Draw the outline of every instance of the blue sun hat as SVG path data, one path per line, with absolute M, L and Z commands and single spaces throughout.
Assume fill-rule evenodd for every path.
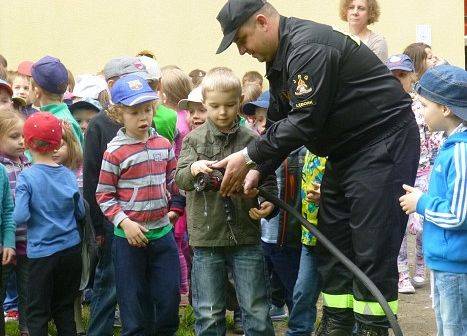
M 440 65 L 429 69 L 426 71 L 415 86 L 415 91 L 421 96 L 431 101 L 448 107 L 458 117 L 465 121 L 467 120 L 467 71 L 458 67 L 450 65 Z
M 256 101 L 254 101 L 244 104 L 242 108 L 244 114 L 247 115 L 254 115 L 257 107 L 268 109 L 269 105 L 270 96 L 270 92 L 269 91 L 265 91 L 260 95 Z

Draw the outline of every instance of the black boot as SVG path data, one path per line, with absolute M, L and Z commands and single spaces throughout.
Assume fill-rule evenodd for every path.
M 357 322 L 357 336 L 387 336 L 389 335 L 388 330 L 388 328 L 372 326 L 365 324 L 361 322 Z
M 352 309 L 337 309 L 333 308 L 323 307 L 323 314 L 322 319 L 316 331 L 315 336 L 352 336 L 352 332 L 354 324 L 354 317 Z

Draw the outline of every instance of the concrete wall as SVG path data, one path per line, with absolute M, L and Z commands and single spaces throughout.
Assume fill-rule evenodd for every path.
M 254 69 L 264 73 L 264 66 L 247 55 L 240 58 L 235 47 L 220 55 L 214 55 L 222 34 L 215 18 L 224 1 L 220 0 L 58 0 L 5 0 L 0 2 L 0 51 L 8 60 L 10 69 L 15 69 L 19 61 L 27 59 L 36 60 L 46 54 L 57 56 L 75 73 L 94 73 L 101 69 L 107 60 L 115 56 L 127 54 L 132 55 L 142 49 L 154 50 L 161 65 L 176 64 L 186 71 L 196 68 L 208 69 L 215 66 L 223 65 L 231 67 L 241 75 L 244 71 Z M 388 42 L 390 54 L 402 52 L 403 48 L 416 39 L 416 24 L 427 24 L 431 26 L 433 51 L 454 64 L 464 67 L 463 4 L 461 0 L 379 0 L 382 10 L 380 21 L 372 29 L 383 34 Z M 283 15 L 307 18 L 346 29 L 346 24 L 338 18 L 339 0 L 270 0 Z

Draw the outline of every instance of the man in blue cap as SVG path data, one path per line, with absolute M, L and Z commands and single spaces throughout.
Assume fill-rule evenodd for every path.
M 227 196 L 243 188 L 248 193 L 267 170 L 275 169 L 290 152 L 304 145 L 314 154 L 328 158 L 322 183 L 319 219 L 320 230 L 376 284 L 395 313 L 397 313 L 398 282 L 397 257 L 408 217 L 398 208 L 397 198 L 403 194 L 402 184 L 414 182 L 419 156 L 419 140 L 418 129 L 411 108 L 411 99 L 381 61 L 357 38 L 335 30 L 329 26 L 301 19 L 282 17 L 271 4 L 263 0 L 228 0 L 217 16 L 224 36 L 217 52 L 222 52 L 235 42 L 241 55 L 248 54 L 266 64 L 272 103 L 268 110 L 268 119 L 274 121 L 262 137 L 252 142 L 245 148 L 214 165 L 215 169 L 226 167 L 221 193 Z M 389 323 L 381 307 L 373 296 L 361 282 L 322 246 L 317 246 L 319 271 L 323 281 L 323 318 L 316 335 L 350 336 L 356 320 L 359 335 L 380 336 L 388 335 Z M 248 170 L 256 164 L 258 170 Z

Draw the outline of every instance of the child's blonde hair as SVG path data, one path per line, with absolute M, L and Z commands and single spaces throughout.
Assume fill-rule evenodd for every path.
M 219 91 L 223 92 L 228 91 L 235 91 L 240 99 L 242 95 L 242 88 L 240 80 L 234 73 L 232 70 L 226 67 L 217 67 L 210 70 L 206 75 L 201 83 L 203 100 L 204 98 L 205 100 L 207 92 L 215 91 Z
M 166 67 L 162 69 L 161 89 L 167 100 L 170 105 L 176 106 L 180 100 L 187 98 L 192 89 L 192 85 L 190 77 L 181 70 L 176 68 L 168 68 Z
M 114 121 L 120 124 L 123 124 L 122 116 L 125 108 L 133 108 L 131 107 L 127 107 L 121 104 L 116 104 L 114 105 L 110 105 L 106 111 L 107 115 Z M 150 103 L 154 104 L 153 105 L 153 110 L 155 111 L 158 105 L 158 101 L 154 101 Z
M 258 99 L 262 92 L 260 86 L 254 83 L 250 83 L 243 86 L 242 90 L 243 98 L 243 104 L 245 104 L 254 101 Z
M 62 121 L 62 139 L 66 144 L 68 148 L 68 155 L 65 161 L 61 163 L 63 165 L 67 167 L 72 170 L 79 169 L 83 161 L 83 155 L 82 150 L 80 144 L 74 134 L 71 126 L 67 121 Z
M 242 84 L 245 85 L 253 82 L 257 82 L 262 88 L 263 82 L 263 77 L 259 72 L 255 71 L 249 71 L 245 73 L 242 79 Z
M 22 115 L 12 108 L 7 108 L 9 109 L 5 109 L 0 112 L 0 139 L 3 139 L 8 133 L 11 129 L 13 129 L 18 122 L 23 122 L 25 121 Z

